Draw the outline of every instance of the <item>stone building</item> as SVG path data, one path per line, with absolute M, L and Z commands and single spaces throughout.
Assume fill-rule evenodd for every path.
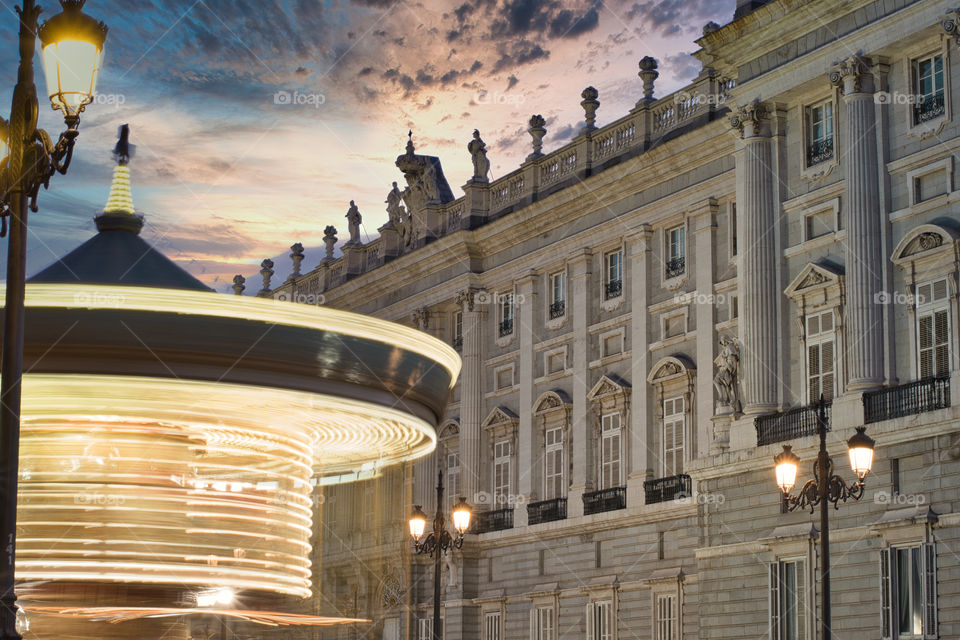
M 330 486 L 324 496 L 324 550 L 318 577 L 333 596 L 318 608 L 373 618 L 369 637 L 429 639 L 433 582 L 428 559 L 412 556 L 404 522 L 413 502 L 432 512 L 437 470 L 443 470 L 449 494 L 476 504 L 474 532 L 445 565 L 443 593 L 444 631 L 447 640 L 772 638 L 813 640 L 819 633 L 819 519 L 806 511 L 785 512 L 773 475 L 773 456 L 788 442 L 803 460 L 799 483 L 806 479 L 818 445 L 811 403 L 823 395 L 831 416 L 828 442 L 840 475 L 851 481 L 844 444 L 860 424 L 878 442 L 864 498 L 832 511 L 832 615 L 836 637 L 960 637 L 960 385 L 958 379 L 960 222 L 954 153 L 960 148 L 960 124 L 953 121 L 954 100 L 960 105 L 960 14 L 942 0 L 775 0 L 740 3 L 732 23 L 705 26 L 696 55 L 704 69 L 690 85 L 671 95 L 655 96 L 656 60 L 640 60 L 637 107 L 600 127 L 595 122 L 599 96 L 591 87 L 583 92 L 584 125 L 571 143 L 545 153 L 543 117 L 531 117 L 532 152 L 517 170 L 488 183 L 479 145 L 472 145 L 476 171 L 455 200 L 436 158 L 417 154 L 412 140 L 396 162 L 407 185 L 389 192 L 390 221 L 368 245 L 350 241 L 334 259 L 335 229 L 327 229 L 328 259 L 261 295 L 358 311 L 412 324 L 458 347 L 465 365 L 431 459 L 354 485 Z

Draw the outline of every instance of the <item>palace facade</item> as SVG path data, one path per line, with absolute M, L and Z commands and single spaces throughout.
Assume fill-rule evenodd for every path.
M 531 153 L 520 168 L 492 182 L 474 175 L 455 199 L 436 158 L 417 154 L 413 139 L 397 160 L 399 188 L 390 194 L 391 220 L 368 245 L 348 240 L 335 258 L 336 230 L 327 228 L 328 259 L 301 275 L 302 249 L 294 248 L 295 275 L 271 290 L 269 264 L 260 295 L 357 311 L 415 326 L 456 346 L 465 364 L 432 457 L 349 484 L 328 484 L 321 493 L 323 552 L 315 558 L 318 597 L 309 604 L 317 612 L 372 618 L 373 624 L 332 634 L 429 640 L 433 581 L 431 560 L 413 555 L 405 522 L 414 503 L 433 514 L 437 474 L 442 471 L 449 501 L 464 495 L 476 508 L 472 535 L 444 561 L 442 603 L 446 640 L 676 640 L 742 638 L 813 640 L 818 636 L 820 545 L 819 516 L 784 509 L 772 459 L 788 443 L 802 460 L 798 485 L 810 476 L 818 445 L 813 402 L 824 396 L 831 427 L 827 440 L 841 476 L 852 483 L 845 443 L 859 425 L 878 443 L 864 497 L 831 511 L 832 617 L 836 638 L 954 638 L 960 636 L 960 315 L 960 194 L 955 156 L 960 143 L 960 16 L 946 0 L 777 0 L 742 2 L 729 25 L 707 24 L 698 42 L 703 71 L 690 85 L 671 95 L 655 95 L 656 60 L 641 60 L 636 107 L 608 124 L 595 125 L 597 91 L 583 91 L 584 125 L 571 143 L 545 153 L 543 118 L 530 118 Z

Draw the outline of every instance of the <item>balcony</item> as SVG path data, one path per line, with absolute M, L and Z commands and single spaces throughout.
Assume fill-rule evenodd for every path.
M 477 534 L 504 530 L 513 528 L 513 507 L 504 509 L 474 513 L 474 520 L 471 532 Z
M 556 319 L 565 316 L 565 301 L 561 300 L 555 302 L 550 305 L 549 313 L 551 319 Z
M 605 299 L 608 300 L 619 297 L 622 293 L 622 280 L 618 279 L 607 282 L 605 286 Z
M 928 378 L 896 386 L 865 393 L 863 397 L 865 424 L 873 423 L 950 407 L 950 378 L 946 377 Z
M 811 435 L 817 434 L 817 405 L 801 406 L 784 412 L 756 417 L 755 425 L 758 446 L 787 441 Z M 826 403 L 825 412 L 829 431 L 829 423 L 832 410 L 832 403 Z
M 500 338 L 513 334 L 513 318 L 502 320 L 499 324 L 498 330 Z
M 685 256 L 670 258 L 666 263 L 665 268 L 665 277 L 668 279 L 677 277 L 681 275 L 685 272 Z
M 557 498 L 553 499 L 531 503 L 527 505 L 528 524 L 532 525 L 566 519 L 567 515 L 567 498 Z
M 626 487 L 614 487 L 591 492 L 587 492 L 582 495 L 584 515 L 590 515 L 598 513 L 623 509 L 626 507 Z
M 927 96 L 916 96 L 919 100 L 914 106 L 914 124 L 921 124 L 937 118 L 945 114 L 945 100 L 943 92 Z
M 678 497 L 684 497 L 692 495 L 692 480 L 690 476 L 685 474 L 677 475 L 648 481 L 644 482 L 645 503 L 648 504 L 660 503 L 670 501 Z
M 834 141 L 832 136 L 827 138 L 814 141 L 807 148 L 807 166 L 812 166 L 830 159 L 834 157 Z

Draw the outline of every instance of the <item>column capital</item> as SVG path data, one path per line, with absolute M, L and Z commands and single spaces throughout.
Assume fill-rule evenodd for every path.
M 944 32 L 949 36 L 960 46 L 960 8 L 956 8 L 947 12 L 943 19 L 942 18 L 941 26 Z
M 456 304 L 462 307 L 464 311 L 474 311 L 477 294 L 483 292 L 483 289 L 473 287 L 469 287 L 457 293 L 455 300 Z
M 854 54 L 836 63 L 827 76 L 831 84 L 839 87 L 844 96 L 861 93 L 872 94 L 874 90 L 874 79 L 872 73 L 873 63 L 871 59 L 858 54 Z
M 583 264 L 589 265 L 593 255 L 591 250 L 586 247 L 582 247 L 571 252 L 568 258 L 568 263 L 572 266 Z
M 769 104 L 756 99 L 752 102 L 738 108 L 734 114 L 729 117 L 730 126 L 737 131 L 743 140 L 758 137 L 770 137 L 770 115 L 773 110 Z

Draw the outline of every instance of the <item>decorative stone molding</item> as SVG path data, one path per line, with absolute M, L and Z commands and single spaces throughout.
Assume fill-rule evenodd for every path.
M 828 74 L 829 82 L 840 89 L 843 95 L 847 95 L 859 93 L 873 93 L 874 88 L 873 77 L 871 73 L 872 61 L 868 58 L 862 57 L 857 53 L 835 64 Z
M 461 307 L 465 307 L 466 310 L 470 311 L 474 310 L 475 301 L 477 290 L 472 288 L 468 288 L 457 293 L 455 300 L 456 304 Z
M 834 287 L 838 288 L 835 294 L 842 294 L 842 285 L 844 273 L 842 269 L 831 265 L 814 263 L 808 263 L 784 291 L 785 295 L 797 302 L 801 302 L 807 296 L 816 291 L 825 298 L 830 297 L 830 292 L 824 290 Z
M 941 22 L 941 26 L 944 32 L 953 39 L 956 44 L 960 47 L 960 8 L 954 8 L 947 12 Z
M 654 82 L 659 76 L 657 60 L 650 56 L 646 56 L 640 60 L 638 76 L 643 80 L 643 98 L 637 103 L 637 107 L 654 102 Z
M 532 144 L 533 150 L 531 154 L 527 156 L 526 160 L 530 161 L 543 156 L 542 149 L 542 141 L 547 131 L 545 127 L 546 122 L 542 115 L 537 114 L 530 118 L 528 132 L 532 138 Z
M 412 315 L 412 321 L 417 328 L 422 331 L 426 331 L 429 327 L 429 323 L 430 313 L 427 307 L 420 307 L 415 310 Z
M 893 250 L 891 259 L 897 266 L 902 266 L 907 263 L 945 253 L 949 259 L 952 253 L 951 249 L 957 241 L 960 234 L 943 226 L 932 224 L 924 224 L 915 228 L 905 235 Z
M 519 416 L 511 410 L 503 406 L 496 406 L 484 420 L 481 425 L 483 429 L 491 432 L 491 439 L 507 437 L 512 437 L 515 441 L 517 428 L 519 424 Z
M 585 122 L 580 132 L 582 134 L 591 132 L 597 129 L 595 124 L 596 118 L 596 112 L 600 104 L 597 98 L 599 94 L 596 88 L 590 86 L 583 90 L 581 96 L 583 99 L 580 104 L 584 110 L 585 116 Z
M 756 100 L 741 107 L 729 118 L 730 126 L 737 131 L 742 139 L 769 135 L 769 130 L 771 109 L 766 103 Z

